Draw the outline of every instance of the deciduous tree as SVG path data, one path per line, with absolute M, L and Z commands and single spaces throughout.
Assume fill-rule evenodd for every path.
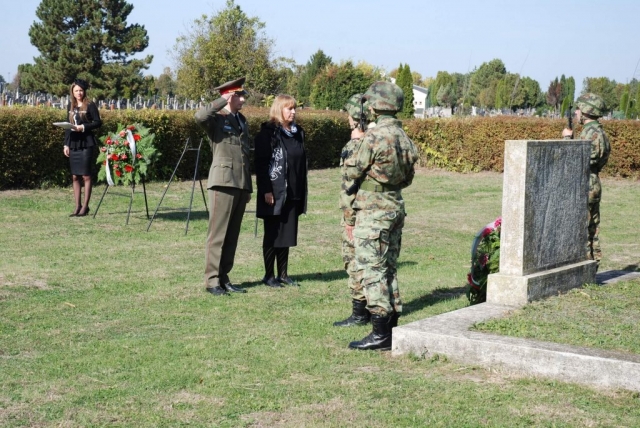
M 225 8 L 211 18 L 205 15 L 193 22 L 189 33 L 178 38 L 175 48 L 177 90 L 179 95 L 192 99 L 213 99 L 219 96 L 213 88 L 225 82 L 244 76 L 247 80 L 247 90 L 258 98 L 273 92 L 279 85 L 279 75 L 272 57 L 273 41 L 265 36 L 263 32 L 265 24 L 256 17 L 248 17 L 233 0 L 227 0 Z
M 371 84 L 381 78 L 381 76 L 373 73 L 369 74 L 359 68 L 355 67 L 350 60 L 339 65 L 332 64 L 324 68 L 317 76 L 314 81 L 310 98 L 311 103 L 315 108 L 320 109 L 328 108 L 332 110 L 341 110 L 352 95 L 356 93 L 364 93 Z
M 600 77 L 596 78 L 590 77 L 584 78 L 582 93 L 593 93 L 601 96 L 604 100 L 608 110 L 615 110 L 618 106 L 620 95 L 616 95 L 616 90 L 617 84 L 615 80 L 612 80 L 606 77 Z

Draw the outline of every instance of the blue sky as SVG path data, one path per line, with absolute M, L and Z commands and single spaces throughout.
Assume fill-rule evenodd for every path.
M 275 41 L 275 55 L 293 58 L 299 65 L 304 63 L 320 48 L 336 62 L 344 60 L 365 61 L 389 71 L 402 63 L 408 63 L 413 71 L 432 77 L 440 70 L 465 73 L 496 57 L 502 59 L 509 72 L 520 73 L 538 81 L 545 92 L 551 80 L 563 74 L 575 77 L 578 92 L 585 77 L 607 77 L 626 84 L 634 76 L 640 79 L 639 0 L 564 0 L 507 1 L 503 0 L 404 0 L 400 1 L 360 0 L 285 1 L 275 0 L 235 0 L 247 15 L 259 17 L 266 25 L 265 34 Z M 204 14 L 213 15 L 225 7 L 225 0 L 129 0 L 135 6 L 127 22 L 145 25 L 151 42 L 144 54 L 154 54 L 154 59 L 148 73 L 157 76 L 167 67 L 174 67 L 171 51 L 178 36 L 188 33 L 190 22 Z M 20 63 L 31 63 L 39 53 L 29 42 L 28 29 L 36 19 L 35 12 L 40 0 L 3 1 L 0 14 L 0 74 L 7 80 L 13 79 Z

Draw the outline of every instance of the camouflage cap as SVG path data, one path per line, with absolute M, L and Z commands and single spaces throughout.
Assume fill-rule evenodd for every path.
M 591 93 L 587 93 L 580 96 L 576 101 L 576 107 L 584 114 L 589 116 L 600 117 L 604 115 L 607 109 L 603 98 L 598 95 Z
M 360 120 L 361 108 L 364 113 L 366 119 L 366 113 L 368 110 L 368 104 L 363 99 L 363 94 L 354 94 L 348 100 L 344 107 L 348 114 L 356 121 Z M 364 106 L 361 105 L 364 104 Z
M 247 91 L 243 88 L 246 78 L 242 76 L 241 78 L 230 81 L 223 84 L 219 86 L 214 88 L 214 90 L 218 90 L 222 96 L 223 95 L 232 92 L 239 95 L 247 95 Z
M 368 101 L 374 110 L 387 111 L 394 111 L 396 112 L 402 110 L 404 101 L 404 93 L 400 87 L 390 82 L 379 81 L 374 83 L 369 87 L 364 96 Z

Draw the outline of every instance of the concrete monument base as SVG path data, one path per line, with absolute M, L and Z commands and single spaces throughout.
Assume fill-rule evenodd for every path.
M 563 266 L 557 268 L 522 276 L 497 273 L 489 275 L 487 286 L 487 303 L 512 306 L 523 306 L 531 302 L 569 291 L 571 289 L 580 287 L 588 283 L 595 283 L 596 269 L 596 262 L 591 260 Z
M 413 354 L 427 359 L 439 355 L 445 355 L 455 361 L 466 365 L 505 369 L 522 375 L 541 376 L 598 387 L 611 388 L 622 388 L 640 392 L 640 356 L 636 355 L 504 336 L 469 330 L 474 324 L 493 318 L 500 318 L 516 308 L 509 306 L 483 303 L 451 312 L 428 318 L 393 328 L 392 347 L 392 355 Z

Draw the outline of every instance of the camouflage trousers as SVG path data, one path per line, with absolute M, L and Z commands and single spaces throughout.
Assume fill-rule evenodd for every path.
M 346 231 L 343 226 L 342 237 L 342 257 L 345 269 L 348 275 L 348 285 L 353 300 L 364 300 L 366 299 L 361 282 L 357 274 L 357 271 L 355 257 L 355 250 L 354 241 L 349 238 Z
M 356 269 L 356 280 L 360 280 L 367 302 L 367 309 L 373 314 L 384 316 L 402 312 L 402 305 L 397 278 L 397 262 L 400 252 L 402 231 L 405 215 L 403 211 L 363 210 L 358 210 L 356 216 L 356 221 L 353 233 L 354 237 Z
M 586 251 L 587 249 L 587 259 L 596 261 L 598 266 L 602 258 L 602 252 L 599 239 L 600 210 L 599 208 L 600 202 L 589 202 L 588 229 L 588 237 Z

